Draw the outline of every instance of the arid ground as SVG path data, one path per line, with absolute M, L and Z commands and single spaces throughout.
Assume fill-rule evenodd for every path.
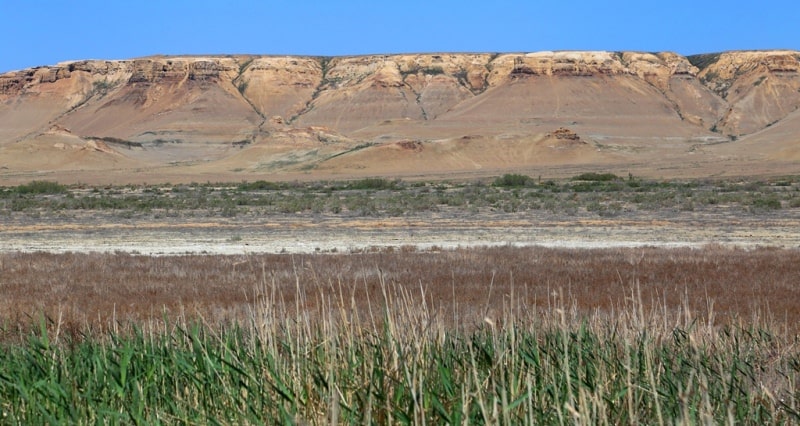
M 588 180 L 538 180 L 522 175 L 504 175 L 524 179 L 507 187 L 502 179 L 455 183 L 439 182 L 410 182 L 370 179 L 357 181 L 278 184 L 261 181 L 253 183 L 107 187 L 66 186 L 55 184 L 53 193 L 34 194 L 35 184 L 9 189 L 2 194 L 1 251 L 100 252 L 120 251 L 144 254 L 217 254 L 355 252 L 376 247 L 404 246 L 445 248 L 506 245 L 584 248 L 621 247 L 698 247 L 712 243 L 747 248 L 761 246 L 800 248 L 800 182 L 795 178 L 662 181 L 607 175 L 609 181 L 595 180 L 605 175 L 583 174 Z
M 748 218 L 734 219 L 694 217 L 618 219 L 586 218 L 567 219 L 534 217 L 517 215 L 496 215 L 490 218 L 477 217 L 459 218 L 428 218 L 424 217 L 343 219 L 338 217 L 276 217 L 254 223 L 237 221 L 213 222 L 170 222 L 91 224 L 48 224 L 3 226 L 3 252 L 23 251 L 76 252 L 112 252 L 119 251 L 157 255 L 190 254 L 307 253 L 319 252 L 357 252 L 375 247 L 413 246 L 423 248 L 446 248 L 508 245 L 577 248 L 630 247 L 700 247 L 710 243 L 747 248 L 766 246 L 793 248 L 800 247 L 800 219 L 793 217 L 778 217 L 767 220 Z
M 107 324 L 109 315 L 156 319 L 167 307 L 170 314 L 235 317 L 258 299 L 254 294 L 274 285 L 288 296 L 300 284 L 310 297 L 330 285 L 343 292 L 362 291 L 362 284 L 375 291 L 379 274 L 396 285 L 423 289 L 449 312 L 455 304 L 466 310 L 500 307 L 513 286 L 532 292 L 531 306 L 547 302 L 553 295 L 574 297 L 581 309 L 611 309 L 630 297 L 635 286 L 647 289 L 644 299 L 652 309 L 668 301 L 667 309 L 686 302 L 706 310 L 715 302 L 721 316 L 748 316 L 761 309 L 794 322 L 795 283 L 800 277 L 795 266 L 800 240 L 800 181 L 792 176 L 778 179 L 658 181 L 588 173 L 566 181 L 541 181 L 522 175 L 506 175 L 495 180 L 466 183 L 426 183 L 368 179 L 353 182 L 202 184 L 169 186 L 71 187 L 42 181 L 3 192 L 1 284 L 8 295 L 3 316 L 19 321 L 44 308 L 51 317 L 69 312 L 71 322 Z

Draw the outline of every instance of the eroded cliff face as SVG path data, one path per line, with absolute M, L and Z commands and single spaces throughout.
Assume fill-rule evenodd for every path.
M 707 60 L 708 64 L 700 74 L 701 79 L 713 90 L 726 97 L 733 84 L 742 76 L 752 73 L 779 73 L 796 74 L 799 69 L 800 53 L 793 51 L 744 51 L 742 52 L 730 52 L 708 55 Z
M 240 64 L 241 74 L 233 80 L 237 88 L 253 105 L 262 116 L 269 117 L 279 116 L 282 120 L 295 116 L 305 109 L 308 102 L 321 85 L 324 72 L 321 61 L 316 58 L 274 57 L 263 57 L 261 58 L 249 58 Z
M 754 133 L 777 122 L 800 107 L 800 53 L 793 51 L 764 51 L 760 52 L 729 52 L 704 58 L 709 64 L 699 74 L 700 80 L 707 86 L 726 100 L 728 107 L 716 122 L 715 130 L 729 135 L 738 136 Z
M 547 51 L 524 54 L 506 54 L 498 56 L 491 64 L 491 72 L 487 81 L 493 86 L 501 84 L 510 77 L 519 77 L 527 75 L 542 76 L 585 77 L 597 75 L 618 75 L 631 73 L 620 61 L 616 54 L 611 52 L 552 52 Z
M 432 120 L 456 104 L 481 92 L 487 87 L 486 76 L 491 55 L 443 54 L 439 55 L 399 55 L 350 57 L 323 59 L 324 77 L 314 96 L 308 103 L 307 108 L 295 117 L 297 123 L 307 125 L 318 123 L 327 125 L 346 132 L 394 119 Z
M 582 133 L 610 137 L 648 137 L 705 137 L 715 131 L 720 138 L 735 138 L 755 133 L 787 117 L 800 107 L 800 53 L 793 51 L 738 52 L 684 57 L 674 53 L 602 52 L 547 52 L 492 54 L 421 54 L 323 58 L 278 56 L 154 57 L 117 61 L 85 60 L 0 74 L 0 145 L 36 137 L 56 125 L 68 128 L 74 137 L 119 139 L 162 150 L 164 146 L 204 146 L 204 154 L 192 158 L 220 158 L 251 144 L 297 140 L 297 130 L 313 128 L 355 144 L 382 132 L 380 126 L 391 124 L 393 135 L 426 124 L 447 122 L 447 132 L 457 133 L 459 126 L 469 127 L 478 121 L 498 135 L 516 126 L 583 125 Z M 180 162 L 178 148 L 168 158 Z M 309 135 L 309 143 L 322 143 Z
M 50 67 L 41 67 L 8 73 L 0 75 L 0 95 L 9 96 L 35 92 L 39 85 L 80 76 L 90 76 L 94 81 L 123 82 L 128 84 L 143 83 L 153 83 L 157 84 L 178 82 L 186 80 L 199 81 L 209 81 L 234 78 L 239 67 L 236 58 L 170 58 L 166 57 L 116 61 L 89 60 L 63 63 Z

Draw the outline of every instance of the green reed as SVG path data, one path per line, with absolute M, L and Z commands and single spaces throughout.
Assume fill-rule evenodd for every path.
M 131 325 L 100 335 L 64 335 L 43 324 L 20 343 L 5 343 L 0 355 L 0 424 L 74 423 L 197 424 L 669 424 L 766 424 L 799 422 L 800 349 L 796 338 L 763 320 L 722 325 L 693 317 L 690 311 L 645 312 L 634 303 L 613 315 L 579 316 L 567 303 L 534 312 L 512 304 L 498 316 L 491 313 L 478 326 L 445 325 L 440 312 L 419 297 L 382 283 L 383 306 L 370 306 L 368 314 L 351 309 L 345 293 L 320 295 L 316 311 L 290 311 L 291 302 L 265 299 L 252 311 L 249 322 L 222 324 L 163 320 L 147 326 Z M 299 290 L 298 300 L 309 297 Z

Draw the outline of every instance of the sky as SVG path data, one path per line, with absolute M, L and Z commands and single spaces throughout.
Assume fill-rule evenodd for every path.
M 46 0 L 34 1 L 0 0 L 0 73 L 72 60 L 91 59 L 127 59 L 151 55 L 256 54 L 331 56 L 369 54 L 455 52 L 529 52 L 551 50 L 672 51 L 685 55 L 733 50 L 776 49 L 800 50 L 800 0 L 728 1 L 704 0 L 640 1 L 516 1 L 504 0 L 482 1 L 319 1 L 291 0 L 274 1 L 144 0 L 133 2 L 84 0 L 80 1 Z

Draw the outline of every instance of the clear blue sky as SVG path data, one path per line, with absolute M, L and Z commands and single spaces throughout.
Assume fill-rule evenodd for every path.
M 800 0 L 728 1 L 703 0 L 641 1 L 470 1 L 312 1 L 296 0 L 268 1 L 220 0 L 168 1 L 80 1 L 46 0 L 34 1 L 0 0 L 0 72 L 76 59 L 121 59 L 158 54 L 223 54 L 234 53 L 316 55 L 345 55 L 375 53 L 439 52 L 525 52 L 545 50 L 599 50 L 674 51 L 685 55 L 730 50 L 786 48 L 800 50 Z

